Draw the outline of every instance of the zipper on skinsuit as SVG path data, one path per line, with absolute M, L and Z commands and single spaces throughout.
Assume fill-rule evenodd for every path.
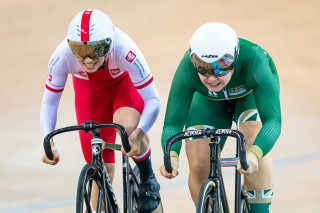
M 224 95 L 226 100 L 230 100 L 229 99 L 227 92 L 226 87 L 224 87 L 223 90 Z

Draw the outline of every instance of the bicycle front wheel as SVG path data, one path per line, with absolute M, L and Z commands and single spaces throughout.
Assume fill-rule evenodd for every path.
M 133 169 L 133 175 L 131 174 L 129 178 L 129 195 L 128 193 L 129 198 L 129 202 L 128 206 L 129 210 L 129 213 L 138 213 L 138 207 L 137 205 L 139 193 L 140 175 L 139 170 L 137 166 L 136 165 Z M 158 207 L 153 211 L 151 212 L 154 213 L 163 213 L 163 208 L 161 200 L 160 201 Z
M 208 179 L 203 184 L 200 190 L 196 212 L 199 213 L 223 213 L 221 198 L 217 196 L 217 190 L 216 185 L 213 181 Z M 220 207 L 219 205 L 220 202 Z
M 243 187 L 241 191 L 241 196 L 240 209 L 240 213 L 249 213 L 249 206 L 246 193 Z
M 76 203 L 76 213 L 92 213 L 93 211 L 92 205 L 96 206 L 95 207 L 94 209 L 100 211 L 105 207 L 103 206 L 108 206 L 106 202 L 104 190 L 103 181 L 102 175 L 100 169 L 97 168 L 96 165 L 89 163 L 91 164 L 86 164 L 81 171 L 78 183 Z M 93 196 L 92 195 L 93 187 L 97 187 L 98 194 Z M 92 199 L 91 198 L 95 197 L 95 199 L 90 200 Z

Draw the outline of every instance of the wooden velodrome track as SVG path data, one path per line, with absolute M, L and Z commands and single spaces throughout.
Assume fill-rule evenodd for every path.
M 85 1 L 81 0 L 73 1 L 1 0 L 0 5 L 1 70 L 0 87 L 1 104 L 0 109 L 0 213 L 14 213 L 18 212 L 31 213 L 75 212 L 75 199 L 77 180 L 84 162 L 76 133 L 70 133 L 56 137 L 55 141 L 61 155 L 61 162 L 53 167 L 40 163 L 43 153 L 42 138 L 39 122 L 39 112 L 47 74 L 47 65 L 49 58 L 56 47 L 65 36 L 68 25 L 74 15 L 81 10 L 93 8 L 105 11 L 115 23 L 131 36 L 143 53 L 152 71 L 162 102 L 162 109 L 159 117 L 149 134 L 152 140 L 152 152 L 153 166 L 162 188 L 161 192 L 165 212 L 194 212 L 194 206 L 190 197 L 187 185 L 188 169 L 186 156 L 182 150 L 179 176 L 173 180 L 168 180 L 161 177 L 158 169 L 162 162 L 162 151 L 160 145 L 160 140 L 168 92 L 175 69 L 187 48 L 192 34 L 200 25 L 212 21 L 224 22 L 232 26 L 239 34 L 259 44 L 269 52 L 275 61 L 280 76 L 283 125 L 282 134 L 271 153 L 275 164 L 276 178 L 274 202 L 271 207 L 272 212 L 318 212 L 320 207 L 319 178 L 320 147 L 318 143 L 320 98 L 319 72 L 320 62 L 318 55 L 320 29 L 319 24 L 320 15 L 319 11 L 320 3 L 316 0 L 294 1 L 259 0 L 223 1 L 210 0 L 205 1 L 177 0 L 149 1 L 138 0 L 134 1 L 107 1 L 97 0 Z M 69 78 L 59 107 L 57 127 L 76 124 L 73 104 L 74 98 L 72 85 Z M 225 179 L 229 195 L 232 195 L 233 174 L 231 170 L 226 170 Z M 118 164 L 114 185 L 121 201 L 120 164 Z M 230 155 L 234 143 L 227 143 L 223 155 Z M 116 161 L 120 162 L 120 153 Z

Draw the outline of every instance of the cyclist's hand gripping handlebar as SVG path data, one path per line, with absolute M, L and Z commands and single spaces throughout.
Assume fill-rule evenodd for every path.
M 110 123 L 93 123 L 92 121 L 88 122 L 85 121 L 84 123 L 80 125 L 72 126 L 67 127 L 58 129 L 48 134 L 44 139 L 44 149 L 48 159 L 53 160 L 54 155 L 51 149 L 50 140 L 53 136 L 66 132 L 80 130 L 82 130 L 86 132 L 92 131 L 96 129 L 107 128 L 112 128 L 116 129 L 120 131 L 120 133 L 122 144 L 126 152 L 130 152 L 131 148 L 129 144 L 128 137 L 127 133 L 124 127 L 118 124 Z
M 192 137 L 197 136 L 205 136 L 209 138 L 211 137 L 218 136 L 230 136 L 236 138 L 238 143 L 239 143 L 239 155 L 241 167 L 245 170 L 249 167 L 248 166 L 246 159 L 245 140 L 244 135 L 240 132 L 236 130 L 228 129 L 206 129 L 202 130 L 191 130 L 182 132 L 175 135 L 171 137 L 166 141 L 164 149 L 164 162 L 165 168 L 168 173 L 172 172 L 170 153 L 171 146 L 175 143 L 183 139 Z

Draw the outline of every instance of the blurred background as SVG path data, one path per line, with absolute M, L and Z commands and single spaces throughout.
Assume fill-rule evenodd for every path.
M 193 32 L 202 24 L 213 21 L 223 22 L 233 27 L 238 34 L 258 44 L 270 53 L 277 67 L 280 79 L 282 115 L 283 120 L 282 133 L 271 154 L 276 168 L 275 192 L 271 212 L 317 212 L 320 207 L 319 180 L 320 146 L 317 137 L 319 127 L 320 87 L 318 83 L 320 62 L 318 55 L 320 26 L 318 22 L 320 18 L 319 11 L 320 3 L 316 0 L 295 1 L 257 0 L 227 0 L 223 1 L 209 0 L 177 0 L 147 1 L 143 0 L 127 1 L 105 0 L 77 1 L 1 0 L 0 5 L 0 38 L 2 42 L 0 53 L 1 64 L 0 93 L 1 102 L 0 111 L 0 213 L 24 212 L 28 213 L 75 212 L 75 200 L 77 181 L 84 162 L 77 133 L 69 133 L 56 137 L 55 141 L 61 156 L 61 162 L 55 166 L 44 165 L 41 161 L 44 152 L 39 120 L 40 107 L 46 81 L 48 60 L 57 46 L 65 37 L 69 23 L 76 13 L 86 9 L 98 9 L 107 13 L 116 25 L 126 32 L 136 43 L 144 55 L 153 74 L 162 102 L 162 108 L 158 119 L 149 133 L 152 143 L 152 154 L 153 166 L 162 188 L 161 193 L 165 212 L 195 212 L 187 185 L 188 169 L 187 160 L 183 149 L 180 159 L 180 175 L 172 180 L 163 179 L 158 171 L 163 158 L 160 140 L 167 99 L 173 75 L 183 55 L 187 49 Z M 69 77 L 59 106 L 57 128 L 76 124 L 73 88 Z M 114 187 L 121 201 L 121 154 L 117 153 L 117 174 Z M 233 204 L 233 171 L 226 169 L 225 174 L 225 182 L 230 198 L 229 203 Z M 226 144 L 223 155 L 233 155 L 233 142 Z

